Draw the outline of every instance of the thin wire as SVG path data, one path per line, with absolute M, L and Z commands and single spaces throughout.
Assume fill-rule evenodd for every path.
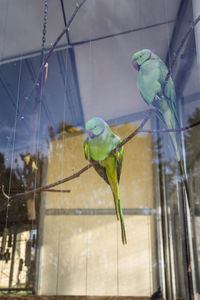
M 119 225 L 118 222 L 119 224 L 118 220 L 114 222 L 116 222 L 116 232 L 117 236 L 116 241 L 116 250 L 117 254 L 116 252 L 117 256 L 116 254 L 117 258 L 117 275 L 116 273 L 117 277 L 117 295 L 119 298 L 119 229 L 118 231 L 119 226 L 121 226 L 121 224 Z M 116 173 L 117 171 L 117 146 L 116 148 Z M 119 220 L 120 222 L 121 223 L 121 220 Z M 117 178 L 115 179 L 118 180 Z M 117 177 L 119 176 L 115 176 Z M 120 231 L 121 233 L 121 230 Z
M 20 60 L 19 71 L 18 83 L 17 92 L 17 99 L 15 115 L 15 119 L 13 131 L 14 132 L 12 148 L 11 159 L 11 165 L 9 178 L 9 182 L 8 193 L 10 194 L 11 185 L 12 177 L 13 166 L 14 156 L 15 141 L 16 135 L 16 121 L 18 109 L 19 104 L 20 92 L 21 75 L 22 65 L 22 59 Z M 8 226 L 8 221 L 9 203 L 10 198 L 7 198 L 6 214 L 5 219 L 5 228 L 9 227 Z M 2 262 L 1 266 L 3 269 L 4 265 L 3 262 Z M 10 150 L 9 151 L 10 153 Z
M 120 222 L 116 221 L 116 227 L 117 231 L 116 234 L 117 232 L 116 244 L 117 248 L 116 246 L 117 250 L 116 248 L 117 252 L 117 295 L 119 298 L 119 232 L 118 228 L 119 224 L 118 223 Z
M 89 218 L 85 217 L 86 221 L 86 272 L 85 287 L 86 295 L 87 297 L 88 289 L 87 290 L 88 283 L 88 259 L 89 245 L 88 230 L 88 219 Z M 90 180 L 90 171 L 88 167 L 87 178 L 88 182 L 88 186 L 89 186 Z M 88 152 L 87 154 L 89 158 L 89 146 L 88 148 Z M 89 164 L 89 161 L 88 162 Z M 89 192 L 89 189 L 88 190 Z
M 16 106 L 15 119 L 13 131 L 13 139 L 11 157 L 11 164 L 9 180 L 8 193 L 9 195 L 10 193 L 11 188 L 12 174 L 13 170 L 14 152 L 15 144 L 16 134 L 17 116 L 19 104 L 20 94 L 21 75 L 22 69 L 22 59 L 20 60 L 19 71 L 18 83 L 17 90 L 17 99 Z M 8 218 L 9 202 L 9 198 L 7 201 L 6 215 L 5 226 L 7 229 L 8 222 Z M 10 150 L 9 151 L 10 153 Z
M 118 80 L 119 76 L 118 76 L 120 72 L 118 72 L 119 66 L 118 68 L 119 60 L 119 53 L 118 49 L 119 49 L 118 39 L 114 39 L 115 45 L 115 49 L 113 57 L 114 66 L 113 69 L 114 77 L 113 75 L 114 81 L 114 85 L 113 83 L 114 89 L 114 98 L 115 100 L 118 99 L 118 91 L 119 87 Z M 119 231 L 119 226 L 121 226 L 123 225 L 119 224 L 118 220 L 116 221 L 116 232 L 117 236 L 116 249 L 117 265 L 116 272 L 117 272 L 116 276 L 117 282 L 116 281 L 117 287 L 117 295 L 119 298 L 119 234 L 121 234 L 121 228 Z M 114 18 L 116 14 L 116 9 L 115 11 L 116 6 L 113 1 L 112 13 Z M 117 166 L 118 168 L 117 159 L 117 146 L 116 149 L 115 155 L 116 163 L 116 173 L 117 171 Z M 115 109 L 118 104 L 119 106 L 119 101 L 117 101 L 115 105 Z M 118 182 L 118 177 L 117 180 Z
M 166 27 L 166 31 L 167 39 L 168 49 L 170 50 L 170 37 L 169 28 L 169 24 L 167 23 L 168 24 L 164 27 Z M 167 9 L 166 1 L 164 0 L 163 1 L 163 7 L 165 14 L 165 16 L 168 23 L 169 21 L 169 17 Z M 171 52 L 169 51 L 168 53 L 169 57 L 169 64 L 168 68 L 171 74 Z
M 91 102 L 92 96 L 92 86 L 93 82 L 92 59 L 92 44 L 93 43 L 89 42 L 89 62 L 88 60 L 89 68 L 89 75 L 90 79 L 89 84 L 89 106 L 91 109 L 91 105 L 92 101 Z M 88 253 L 89 245 L 88 228 L 88 218 L 86 217 L 86 253 L 86 274 L 85 285 L 86 297 L 88 293 Z M 87 176 L 88 184 L 89 186 L 90 180 L 90 171 L 88 167 Z M 90 32 L 89 34 L 91 40 L 92 31 L 90 27 Z M 88 149 L 88 158 L 89 156 L 89 147 Z M 89 166 L 89 162 L 88 160 L 88 164 Z
M 41 103 L 43 96 L 43 77 L 44 75 L 42 71 L 40 81 L 40 91 L 38 91 L 38 93 L 36 101 L 40 102 L 35 104 L 40 106 L 39 107 L 38 111 L 36 106 L 35 110 L 35 114 L 37 114 L 35 117 L 35 125 L 34 123 L 35 128 L 32 129 L 36 132 L 32 134 L 35 135 L 35 145 L 36 146 L 32 145 L 33 149 L 35 148 L 35 161 L 37 168 L 39 165 L 39 153 L 38 148 L 39 150 L 40 136 L 41 116 Z M 44 54 L 46 39 L 47 24 L 48 6 L 48 0 L 44 0 L 44 6 L 43 27 L 43 32 L 41 48 L 41 64 L 43 63 L 44 59 Z M 37 185 L 38 175 L 38 169 L 34 169 L 34 187 L 35 189 Z M 35 191 L 33 195 L 32 215 L 33 217 L 34 213 L 36 200 L 36 193 Z M 32 231 L 34 227 L 34 221 L 32 217 L 31 228 Z
M 149 276 L 150 290 L 151 294 L 153 292 L 152 283 L 153 282 L 152 277 L 152 271 L 153 263 L 152 256 L 152 252 L 151 233 L 151 221 L 152 217 L 150 216 L 146 216 L 146 220 L 148 237 L 148 244 L 149 248 L 150 248 L 148 252 L 149 252 Z M 148 171 L 147 169 L 147 165 L 149 164 L 145 164 L 144 173 L 146 174 L 144 174 L 147 181 L 147 184 L 145 185 L 146 193 L 146 200 L 145 207 L 148 207 L 149 200 L 148 198 L 151 194 L 148 187 L 149 187 L 151 178 L 150 179 Z M 148 151 L 150 147 L 148 141 L 148 133 L 145 138 L 144 136 L 144 147 L 145 145 L 144 152 L 144 161 L 148 162 Z M 153 201 L 154 197 L 152 200 Z M 152 142 L 152 139 L 151 140 Z M 153 166 L 152 167 L 153 169 Z
M 61 229 L 61 225 L 59 221 L 58 228 L 58 247 L 57 252 L 58 257 L 57 272 L 57 276 L 56 281 L 57 279 L 56 286 L 56 296 L 59 292 L 59 289 L 58 291 L 59 285 L 59 280 L 60 256 L 60 239 L 62 230 Z M 68 74 L 66 70 L 64 80 L 64 88 L 63 107 L 63 132 L 66 120 L 67 96 L 65 92 L 67 89 L 67 78 Z M 61 173 L 61 178 L 63 178 L 64 172 L 64 168 L 65 150 L 65 137 L 63 133 L 62 138 L 62 145 L 61 164 L 61 170 L 60 175 Z M 65 70 L 69 69 L 68 68 L 68 51 L 66 48 L 65 66 Z M 64 203 L 64 194 L 62 193 L 60 193 L 60 203 Z M 60 209 L 62 209 L 61 204 L 60 205 Z M 60 187 L 60 190 L 62 190 L 62 187 Z

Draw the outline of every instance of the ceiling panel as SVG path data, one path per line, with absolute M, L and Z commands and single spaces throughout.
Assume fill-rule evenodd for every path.
M 173 20 L 175 20 L 180 1 L 181 0 L 150 0 L 109 0 L 88 0 L 82 7 L 78 13 L 78 15 L 70 29 L 70 37 L 72 42 L 87 40 L 111 34 L 115 34 L 124 31 L 137 29 L 155 24 L 166 22 Z M 67 12 L 68 3 L 71 2 L 75 3 L 76 1 L 65 1 L 65 9 Z
M 70 28 L 69 34 L 71 43 L 88 40 L 112 34 L 120 33 L 129 30 L 134 30 L 160 23 L 171 21 L 175 19 L 180 2 L 180 0 L 112 0 L 87 0 L 78 12 Z M 33 51 L 40 51 L 41 45 L 43 22 L 44 1 L 38 0 L 1 0 L 0 5 L 0 60 L 15 56 L 20 56 Z M 63 14 L 60 0 L 48 0 L 48 15 L 47 36 L 46 47 L 50 47 L 64 28 Z M 67 22 L 75 9 L 77 3 L 81 3 L 81 1 L 67 0 L 63 0 Z M 59 44 L 62 45 L 66 44 L 66 37 L 65 34 Z
M 0 60 L 9 57 L 16 56 L 20 56 L 28 52 L 36 51 L 41 49 L 42 40 L 43 20 L 44 1 L 38 0 L 30 1 L 32 0 L 1 0 L 0 5 Z M 60 33 L 64 27 L 64 24 L 60 2 L 61 1 L 49 0 L 48 19 L 47 32 L 47 36 L 46 46 L 50 47 Z M 63 40 L 62 43 L 63 43 L 67 40 Z

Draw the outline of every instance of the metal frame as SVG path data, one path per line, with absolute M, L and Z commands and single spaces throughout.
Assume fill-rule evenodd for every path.
M 114 209 L 91 209 L 83 209 L 79 208 L 81 209 L 46 209 L 45 211 L 45 215 L 47 216 L 52 215 L 50 216 L 67 215 L 111 215 L 115 215 L 116 213 Z M 142 209 L 132 208 L 123 208 L 123 214 L 126 215 L 138 215 L 155 216 L 157 213 L 156 209 L 152 208 L 140 208 Z

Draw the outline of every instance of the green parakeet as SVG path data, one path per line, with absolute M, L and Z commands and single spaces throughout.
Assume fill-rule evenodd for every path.
M 107 123 L 103 119 L 96 117 L 90 119 L 86 124 L 87 137 L 84 143 L 84 150 L 85 156 L 87 160 L 96 162 L 98 163 L 93 165 L 98 174 L 110 185 L 113 195 L 117 219 L 120 220 L 121 226 L 121 235 L 123 244 L 127 244 L 124 220 L 122 209 L 120 196 L 119 183 L 123 158 L 124 148 L 122 147 L 111 155 L 109 154 L 112 150 L 117 148 L 117 146 L 121 141 L 119 137 L 113 133 Z
M 149 49 L 144 49 L 137 52 L 132 56 L 132 63 L 134 68 L 138 71 L 137 86 L 145 102 L 149 105 L 153 105 L 156 109 L 158 116 L 163 122 L 168 129 L 176 129 L 180 127 L 179 122 L 176 105 L 176 94 L 174 84 L 170 75 L 169 79 L 163 91 L 162 86 L 166 78 L 168 72 L 168 68 L 162 60 Z M 182 152 L 181 139 L 180 132 L 169 132 L 172 141 L 183 178 L 189 205 L 190 207 L 190 196 L 189 189 L 187 181 L 187 175 L 185 170 L 182 156 Z

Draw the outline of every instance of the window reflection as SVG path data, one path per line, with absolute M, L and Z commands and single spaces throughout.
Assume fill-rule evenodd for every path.
M 149 48 L 160 56 L 170 68 L 174 54 L 193 19 L 192 1 L 155 1 L 156 9 L 144 1 L 126 1 L 122 4 L 115 1 L 87 1 L 80 10 L 64 42 L 59 44 L 48 61 L 48 74 L 42 97 L 38 97 L 40 86 L 36 86 L 30 98 L 30 92 L 36 79 L 41 60 L 39 52 L 26 53 L 16 57 L 11 46 L 7 56 L 2 49 L 0 72 L 1 108 L 0 113 L 0 182 L 6 194 L 0 193 L 0 266 L 0 293 L 55 295 L 136 296 L 151 296 L 159 287 L 165 299 L 185 298 L 190 300 L 193 293 L 200 294 L 199 277 L 200 257 L 199 220 L 199 127 L 195 126 L 182 133 L 184 157 L 192 200 L 192 212 L 186 225 L 186 195 L 169 135 L 164 132 L 141 132 L 126 144 L 120 184 L 120 190 L 127 234 L 127 246 L 121 244 L 120 227 L 115 215 L 112 193 L 108 185 L 90 168 L 80 176 L 50 189 L 18 196 L 9 201 L 5 196 L 26 192 L 55 182 L 75 173 L 88 164 L 84 157 L 83 144 L 85 136 L 84 126 L 87 120 L 95 116 L 102 117 L 117 135 L 124 139 L 140 125 L 149 108 L 144 102 L 136 87 L 136 75 L 131 67 L 131 55 L 142 48 Z M 193 32 L 183 48 L 173 74 L 177 96 L 177 105 L 182 127 L 194 124 L 200 120 L 200 103 L 198 68 L 199 53 L 197 47 L 198 31 L 195 36 Z M 144 129 L 163 129 L 163 125 L 153 113 Z M 68 18 L 76 3 L 64 1 L 64 8 Z M 5 29 L 1 34 L 6 46 L 9 41 L 9 24 L 5 23 Z M 49 2 L 49 11 L 59 13 L 54 4 Z M 12 10 L 11 4 L 7 4 L 8 15 Z M 187 250 L 191 255 L 188 263 Z M 134 11 L 140 12 L 133 16 Z

